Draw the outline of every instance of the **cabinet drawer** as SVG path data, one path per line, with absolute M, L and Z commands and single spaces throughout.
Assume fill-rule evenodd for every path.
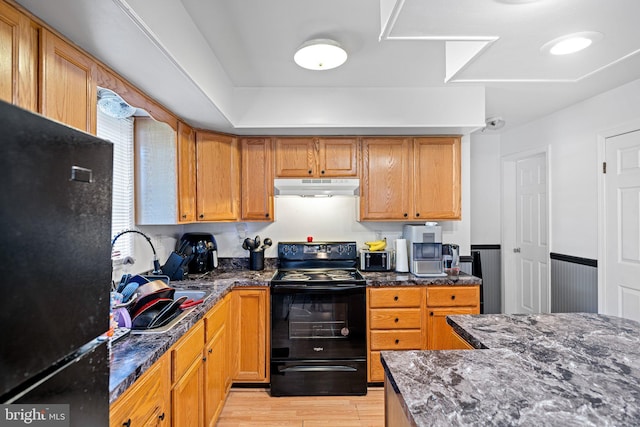
M 384 369 L 380 359 L 380 351 L 371 351 L 369 357 L 369 382 L 382 382 L 384 379 Z
M 167 416 L 168 403 L 165 399 L 168 391 L 168 383 L 169 369 L 167 357 L 162 357 L 121 396 L 110 408 L 110 427 L 120 427 L 124 425 L 139 426 L 146 425 L 151 420 L 158 422 L 164 420 Z
M 209 342 L 216 334 L 225 323 L 227 318 L 229 304 L 228 303 L 228 298 L 226 297 L 220 301 L 206 314 L 204 318 L 205 328 L 205 342 Z
M 419 287 L 411 288 L 403 288 L 394 287 L 388 288 L 369 289 L 369 307 L 374 308 L 412 307 L 420 307 L 423 293 L 423 289 Z
M 475 306 L 479 305 L 479 286 L 452 287 L 446 286 L 448 287 L 427 287 L 427 306 L 432 307 L 445 307 L 468 306 Z
M 370 309 L 370 329 L 417 329 L 421 328 L 421 312 L 420 308 L 399 308 L 397 309 Z
M 420 330 L 394 330 L 390 331 L 371 331 L 370 336 L 370 350 L 399 350 L 420 349 L 422 346 L 422 335 Z
M 172 384 L 179 380 L 192 363 L 195 358 L 201 358 L 204 345 L 204 326 L 203 322 L 198 322 L 174 347 L 171 352 L 172 366 Z

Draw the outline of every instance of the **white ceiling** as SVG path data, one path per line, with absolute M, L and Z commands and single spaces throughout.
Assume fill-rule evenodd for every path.
M 509 129 L 640 77 L 640 0 L 631 0 L 270 0 L 17 0 L 21 4 L 194 126 L 244 134 L 271 133 L 427 133 L 470 132 L 480 128 L 487 117 L 502 116 Z M 301 69 L 292 60 L 298 45 L 311 38 L 333 38 L 350 53 L 346 64 L 334 70 L 320 72 Z M 540 47 L 551 39 L 578 31 L 598 31 L 605 37 L 584 52 L 557 58 L 541 52 Z

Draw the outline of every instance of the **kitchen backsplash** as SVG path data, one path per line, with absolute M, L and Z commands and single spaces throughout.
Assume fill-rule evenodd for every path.
M 311 235 L 316 241 L 327 240 L 332 241 L 343 240 L 356 241 L 360 247 L 366 241 L 386 238 L 391 248 L 394 240 L 402 236 L 403 222 L 357 222 L 359 198 L 355 197 L 305 198 L 292 196 L 275 198 L 275 221 L 271 223 L 250 222 L 236 223 L 212 223 L 157 226 L 139 226 L 138 228 L 151 237 L 161 264 L 165 262 L 181 235 L 186 232 L 208 232 L 214 234 L 218 247 L 218 255 L 222 258 L 240 258 L 248 256 L 248 252 L 241 247 L 244 238 L 259 235 L 262 239 L 270 237 L 275 244 L 264 253 L 267 258 L 277 258 L 277 243 L 281 241 L 304 241 Z M 442 228 L 443 243 L 459 243 L 463 255 L 469 255 L 469 227 L 464 221 L 439 221 Z M 137 273 L 148 270 L 152 265 L 152 255 L 149 245 L 143 238 L 134 240 L 135 248 L 135 265 L 127 267 L 130 273 Z M 124 269 L 114 267 L 114 277 L 120 277 Z

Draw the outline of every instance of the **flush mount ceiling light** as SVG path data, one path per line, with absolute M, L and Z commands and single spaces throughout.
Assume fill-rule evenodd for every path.
M 603 35 L 599 32 L 587 31 L 585 32 L 580 32 L 566 35 L 555 39 L 548 42 L 541 47 L 541 51 L 554 55 L 563 55 L 575 53 L 587 48 L 594 43 L 602 39 Z
M 306 42 L 299 47 L 294 56 L 294 61 L 300 66 L 306 69 L 315 70 L 327 70 L 335 68 L 343 64 L 347 58 L 347 52 L 335 41 L 328 39 L 315 39 Z

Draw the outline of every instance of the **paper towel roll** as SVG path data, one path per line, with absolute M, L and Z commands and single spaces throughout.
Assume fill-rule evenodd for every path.
M 398 272 L 409 272 L 408 264 L 407 243 L 406 239 L 395 239 L 396 262 L 396 266 L 395 270 Z

